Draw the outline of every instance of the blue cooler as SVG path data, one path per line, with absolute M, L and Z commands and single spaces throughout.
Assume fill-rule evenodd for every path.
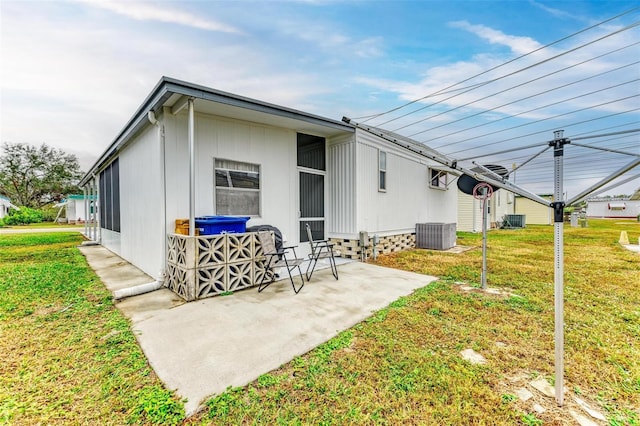
M 242 233 L 246 232 L 246 223 L 251 217 L 212 216 L 195 217 L 195 226 L 199 231 L 201 235 L 211 235 L 227 233 Z

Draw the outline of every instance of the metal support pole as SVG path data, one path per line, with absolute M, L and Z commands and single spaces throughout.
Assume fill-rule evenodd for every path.
M 189 159 L 189 236 L 195 236 L 195 127 L 194 98 L 188 98 L 188 137 Z
M 88 196 L 87 186 L 83 186 L 84 208 L 84 222 L 83 227 L 85 236 L 88 236 L 88 224 L 90 208 L 90 204 L 91 200 Z
M 93 240 L 96 241 L 100 242 L 99 229 L 97 216 L 93 222 L 94 236 Z M 93 192 L 96 196 L 98 200 L 100 196 L 98 192 L 98 180 L 94 177 L 93 181 L 92 179 Z
M 88 190 L 89 198 L 95 200 L 95 194 L 93 186 L 93 181 L 92 179 L 88 181 Z M 90 222 L 88 226 L 88 237 L 90 240 L 95 241 L 94 228 L 93 230 L 94 223 Z
M 481 283 L 482 289 L 487 289 L 487 226 L 488 206 L 488 202 L 489 198 L 487 196 L 488 191 L 488 187 L 481 188 L 483 192 L 482 205 L 483 212 L 482 219 L 482 264 Z
M 563 200 L 563 148 L 569 141 L 563 138 L 563 130 L 554 131 L 554 140 L 548 144 L 554 148 L 554 201 L 551 205 L 554 211 L 554 277 L 555 281 L 554 286 L 554 309 L 555 315 L 554 319 L 555 353 L 555 396 L 558 406 L 563 406 L 564 400 L 563 390 L 564 386 L 564 293 L 563 289 L 564 285 L 563 232 L 563 213 L 565 204 Z

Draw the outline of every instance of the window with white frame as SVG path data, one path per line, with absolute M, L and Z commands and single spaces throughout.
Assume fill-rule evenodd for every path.
M 379 151 L 379 165 L 378 169 L 379 181 L 379 191 L 385 192 L 387 188 L 387 156 L 385 151 Z
M 230 160 L 220 159 L 215 159 L 215 213 L 218 215 L 235 215 L 260 216 L 260 166 L 256 164 L 247 163 Z
M 446 189 L 447 185 L 447 172 L 440 170 L 431 168 L 430 170 L 429 168 L 430 183 L 429 183 L 431 187 L 439 189 Z

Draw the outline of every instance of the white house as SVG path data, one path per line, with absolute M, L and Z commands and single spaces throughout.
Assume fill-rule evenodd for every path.
M 619 197 L 617 198 L 593 198 L 587 199 L 587 216 L 595 218 L 629 218 L 636 219 L 640 213 L 640 199 L 632 199 L 636 197 Z
M 88 217 L 91 222 L 94 218 L 94 203 L 89 201 L 89 198 L 82 194 L 71 194 L 61 201 L 60 203 L 56 204 L 56 207 L 60 207 L 59 217 L 64 217 L 68 223 L 73 224 L 85 223 Z
M 389 251 L 410 247 L 415 244 L 415 224 L 426 222 L 456 222 L 457 188 L 447 188 L 448 173 L 444 172 L 438 181 L 431 182 L 432 169 L 443 170 L 425 157 L 345 123 L 170 78 L 163 77 L 118 135 L 81 181 L 87 196 L 98 195 L 99 225 L 87 227 L 87 235 L 159 280 L 167 270 L 167 258 L 172 264 L 175 219 L 188 218 L 191 224 L 197 216 L 225 215 L 250 217 L 247 226 L 269 224 L 279 228 L 289 243 L 298 244 L 302 253 L 307 249 L 305 223 L 311 224 L 315 239 L 329 238 L 336 242 L 343 256 L 355 257 L 360 230 L 380 236 L 380 246 Z
M 457 230 L 467 232 L 482 232 L 483 212 L 483 204 L 481 200 L 476 199 L 471 195 L 458 191 L 458 203 Z M 489 201 L 487 223 L 487 229 L 497 228 L 506 214 L 515 214 L 514 194 L 502 189 L 495 191 Z
M 14 207 L 13 205 L 7 197 L 0 195 L 0 219 L 1 219 L 8 215 L 9 209 Z
M 521 196 L 515 196 L 515 214 L 525 215 L 525 223 L 528 225 L 552 225 L 554 222 L 553 211 L 550 207 L 543 205 Z M 539 196 L 550 201 L 551 202 L 553 199 L 553 195 L 541 194 Z

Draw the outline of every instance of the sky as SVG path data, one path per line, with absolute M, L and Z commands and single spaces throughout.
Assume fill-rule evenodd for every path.
M 22 1 L 0 0 L 0 142 L 44 143 L 77 155 L 85 171 L 107 147 L 163 75 L 339 120 L 344 116 L 403 134 L 457 159 L 472 158 L 483 164 L 520 165 L 554 139 L 552 130 L 563 128 L 568 138 L 625 131 L 629 133 L 608 138 L 585 139 L 580 142 L 640 155 L 639 117 L 640 98 L 639 31 L 640 11 L 636 10 L 600 25 L 594 25 L 639 6 L 638 1 L 524 0 L 498 1 L 332 1 L 317 0 L 265 1 Z M 628 155 L 572 146 L 566 148 L 566 191 L 572 196 L 633 159 Z M 550 151 L 519 168 L 513 179 L 537 194 L 553 192 Z M 638 178 L 607 193 L 628 194 L 640 187 Z M 369 118 L 420 99 L 396 111 Z M 640 175 L 640 166 L 624 176 Z M 519 147 L 537 145 L 522 152 Z

